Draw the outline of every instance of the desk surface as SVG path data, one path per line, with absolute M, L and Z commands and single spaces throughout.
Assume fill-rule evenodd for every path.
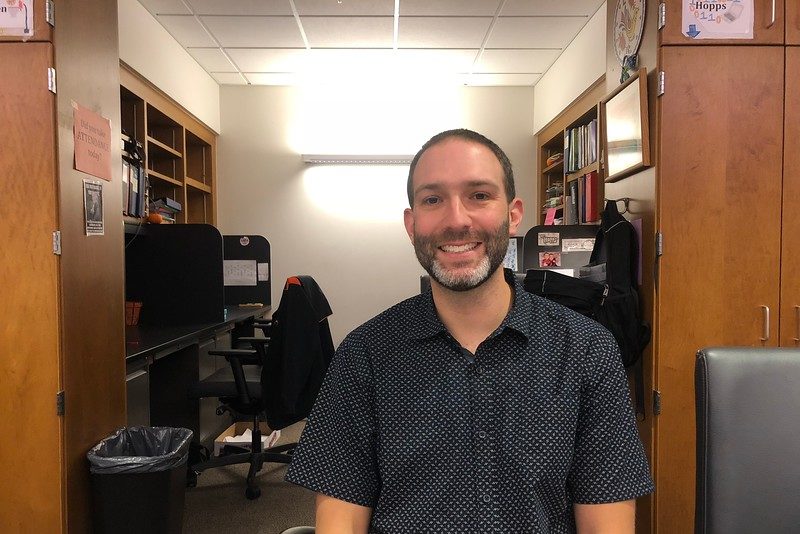
M 227 331 L 230 325 L 252 318 L 257 318 L 268 314 L 271 310 L 271 306 L 248 307 L 232 306 L 226 306 L 226 319 L 222 321 L 188 325 L 166 326 L 144 325 L 126 326 L 126 360 L 130 360 L 145 357 L 166 349 L 178 349 L 220 331 Z

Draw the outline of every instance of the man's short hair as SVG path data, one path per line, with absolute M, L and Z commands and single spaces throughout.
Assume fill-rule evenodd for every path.
M 418 162 L 423 153 L 433 146 L 449 138 L 457 138 L 481 144 L 491 150 L 499 162 L 502 168 L 504 176 L 504 185 L 507 198 L 509 203 L 516 197 L 515 190 L 513 171 L 510 161 L 505 153 L 496 143 L 479 133 L 468 129 L 461 128 L 444 131 L 430 138 L 415 155 L 410 165 L 407 182 L 407 193 L 410 207 L 413 207 L 413 200 L 414 196 L 413 185 L 413 175 Z

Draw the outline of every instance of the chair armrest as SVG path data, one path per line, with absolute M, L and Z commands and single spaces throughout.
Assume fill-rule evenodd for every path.
M 238 395 L 239 402 L 246 403 L 250 403 L 254 401 L 250 394 L 244 374 L 243 365 L 262 365 L 263 359 L 256 350 L 248 349 L 225 349 L 223 350 L 209 350 L 208 355 L 223 356 L 230 363 L 232 372 Z
M 248 342 L 252 344 L 266 344 L 270 341 L 270 337 L 257 337 L 245 336 L 241 336 L 236 339 L 239 341 Z
M 217 349 L 206 352 L 210 355 L 223 356 L 229 362 L 238 361 L 240 365 L 260 365 L 264 362 L 262 357 L 255 349 L 224 349 L 216 350 Z

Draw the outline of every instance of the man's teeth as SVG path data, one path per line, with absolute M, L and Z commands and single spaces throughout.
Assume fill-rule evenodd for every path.
M 445 252 L 452 253 L 466 252 L 473 249 L 477 247 L 479 243 L 472 242 L 474 243 L 470 243 L 461 245 L 443 245 L 439 248 Z

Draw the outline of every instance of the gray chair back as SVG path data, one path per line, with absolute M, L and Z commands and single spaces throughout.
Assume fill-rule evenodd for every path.
M 695 533 L 702 534 L 768 533 L 772 534 L 800 532 L 800 375 L 800 349 L 724 347 L 698 351 L 695 372 L 697 451 L 697 475 L 695 521 Z

